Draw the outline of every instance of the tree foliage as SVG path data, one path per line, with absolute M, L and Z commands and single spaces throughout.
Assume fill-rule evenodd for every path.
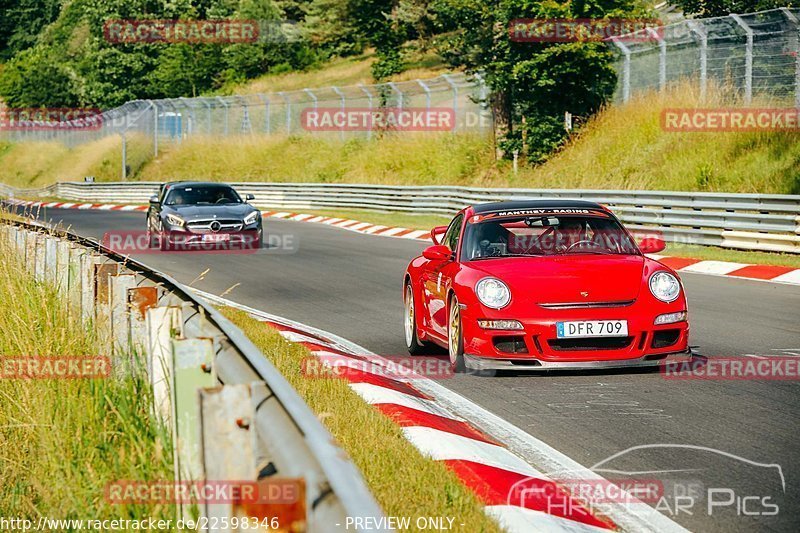
M 696 15 L 702 17 L 706 17 L 725 16 L 731 13 L 741 14 L 783 7 L 789 7 L 796 6 L 797 2 L 788 2 L 785 0 L 676 0 L 675 5 L 679 6 L 686 15 Z
M 225 87 L 274 70 L 304 69 L 327 55 L 323 50 L 317 48 L 298 30 L 287 40 L 276 30 L 287 17 L 280 4 L 271 0 L 177 0 L 167 3 L 144 0 L 74 0 L 64 3 L 53 22 L 42 16 L 38 19 L 41 32 L 31 25 L 33 33 L 25 38 L 4 33 L 3 38 L 35 43 L 25 50 L 14 53 L 0 74 L 0 95 L 11 107 L 81 105 L 109 108 L 133 99 L 190 96 Z M 107 20 L 137 20 L 176 19 L 239 19 L 260 21 L 271 38 L 248 44 L 182 44 L 160 43 L 121 44 L 109 42 L 102 31 Z
M 492 91 L 500 153 L 518 152 L 537 162 L 562 145 L 567 135 L 562 124 L 565 111 L 584 118 L 599 110 L 611 94 L 616 83 L 612 49 L 600 42 L 533 43 L 511 41 L 508 26 L 514 19 L 644 17 L 651 15 L 638 0 L 580 0 L 559 2 L 550 0 L 174 0 L 165 3 L 148 0 L 19 0 L 0 26 L 0 38 L 11 58 L 0 73 L 0 94 L 10 106 L 53 106 L 76 105 L 110 107 L 135 99 L 200 95 L 211 90 L 222 90 L 264 73 L 306 68 L 329 57 L 361 52 L 366 44 L 375 48 L 377 60 L 373 65 L 373 76 L 380 81 L 403 70 L 408 50 L 434 50 L 450 65 L 483 75 Z M 113 44 L 104 39 L 103 26 L 108 19 L 205 19 L 209 18 L 255 19 L 276 25 L 283 21 L 294 21 L 297 39 L 266 40 L 251 44 Z M 700 9 L 725 9 L 723 0 L 683 0 L 687 6 L 695 1 Z M 28 21 L 27 32 L 11 26 L 10 19 Z M 0 0 L 0 5 L 11 4 L 11 0 Z

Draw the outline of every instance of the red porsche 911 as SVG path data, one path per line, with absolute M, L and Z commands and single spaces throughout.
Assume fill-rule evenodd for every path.
M 461 210 L 448 225 L 432 230 L 433 244 L 409 264 L 404 281 L 406 346 L 411 354 L 423 354 L 430 343 L 447 348 L 454 370 L 518 370 L 579 369 L 661 365 L 666 360 L 689 360 L 687 305 L 682 285 L 675 271 L 644 254 L 664 250 L 664 240 L 651 235 L 638 244 L 611 211 L 598 204 L 585 201 L 551 199 L 480 204 Z

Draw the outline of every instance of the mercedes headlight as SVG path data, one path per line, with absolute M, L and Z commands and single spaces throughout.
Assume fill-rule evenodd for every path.
M 176 226 L 183 226 L 185 222 L 182 218 L 176 215 L 172 214 L 167 214 L 166 217 L 167 222 L 171 225 Z
M 491 308 L 498 309 L 505 307 L 510 302 L 511 296 L 510 291 L 506 284 L 495 278 L 488 277 L 480 280 L 475 287 L 475 291 L 478 298 L 484 305 Z
M 649 282 L 649 286 L 652 294 L 658 299 L 664 302 L 669 303 L 677 299 L 680 293 L 681 288 L 680 283 L 676 277 L 668 272 L 664 271 L 659 271 L 651 275 Z
M 246 225 L 250 225 L 256 222 L 256 221 L 258 217 L 259 213 L 258 211 L 254 211 L 246 216 L 244 219 L 244 224 Z

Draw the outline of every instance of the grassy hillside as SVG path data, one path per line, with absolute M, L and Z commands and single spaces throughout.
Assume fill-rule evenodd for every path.
M 522 164 L 516 175 L 508 162 L 495 162 L 491 139 L 461 134 L 397 134 L 370 141 L 358 139 L 342 142 L 338 138 L 270 136 L 189 139 L 178 146 L 161 145 L 159 158 L 150 160 L 147 140 L 129 141 L 129 164 L 132 168 L 132 179 L 151 180 L 194 178 L 239 181 L 290 181 L 407 184 L 444 184 L 557 188 L 655 189 L 668 190 L 748 192 L 800 194 L 800 133 L 749 132 L 735 133 L 667 133 L 660 128 L 660 111 L 665 107 L 697 107 L 700 101 L 689 87 L 681 87 L 665 95 L 648 95 L 621 106 L 610 107 L 590 121 L 574 139 L 547 162 L 534 168 Z M 0 181 L 20 186 L 40 186 L 58 180 L 75 180 L 91 174 L 101 181 L 120 179 L 120 148 L 118 139 L 106 139 L 70 150 L 56 144 L 0 145 Z M 265 89 L 287 88 L 306 79 L 291 75 Z M 344 61 L 337 68 L 358 70 L 360 63 Z M 720 96 L 704 104 L 709 107 L 727 105 Z M 753 105 L 770 105 L 767 101 Z
M 370 69 L 375 60 L 374 51 L 369 51 L 363 55 L 345 58 L 335 58 L 319 68 L 311 68 L 305 71 L 296 71 L 283 74 L 268 74 L 239 86 L 228 89 L 225 93 L 247 94 L 299 90 L 306 88 L 324 87 L 333 85 L 346 86 L 376 83 Z M 404 71 L 385 80 L 398 82 L 414 79 L 426 79 L 451 71 L 435 53 L 408 58 Z

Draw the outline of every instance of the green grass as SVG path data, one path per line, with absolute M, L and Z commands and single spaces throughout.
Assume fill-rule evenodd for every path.
M 2 470 L 0 489 L 0 516 L 24 518 L 36 521 L 40 515 L 58 519 L 175 518 L 174 505 L 125 505 L 106 502 L 103 489 L 110 482 L 127 479 L 148 480 L 168 480 L 172 478 L 172 457 L 169 434 L 150 418 L 150 391 L 145 375 L 139 374 L 127 379 L 12 380 L 0 378 L 0 463 Z M 0 357 L 101 355 L 98 341 L 91 329 L 70 318 L 64 299 L 50 286 L 35 282 L 26 274 L 24 265 L 5 242 L 0 243 Z
M 376 59 L 374 51 L 370 50 L 362 55 L 344 58 L 335 58 L 323 65 L 303 71 L 298 71 L 279 74 L 268 74 L 235 87 L 226 88 L 225 94 L 246 94 L 301 90 L 305 88 L 311 88 L 335 86 L 352 86 L 360 84 L 374 84 L 378 82 L 372 77 L 370 68 Z M 397 82 L 415 79 L 427 79 L 450 71 L 439 56 L 430 53 L 423 55 L 416 54 L 407 60 L 404 71 L 385 80 Z
M 222 312 L 236 324 L 262 351 L 287 379 L 331 432 L 338 443 L 351 457 L 362 473 L 370 489 L 387 515 L 413 517 L 426 516 L 454 517 L 454 530 L 468 532 L 489 532 L 500 531 L 498 525 L 483 512 L 482 505 L 468 489 L 442 464 L 424 457 L 407 441 L 399 427 L 352 391 L 345 380 L 336 378 L 310 378 L 301 372 L 301 361 L 314 356 L 302 345 L 289 343 L 274 330 L 243 312 L 223 307 Z

